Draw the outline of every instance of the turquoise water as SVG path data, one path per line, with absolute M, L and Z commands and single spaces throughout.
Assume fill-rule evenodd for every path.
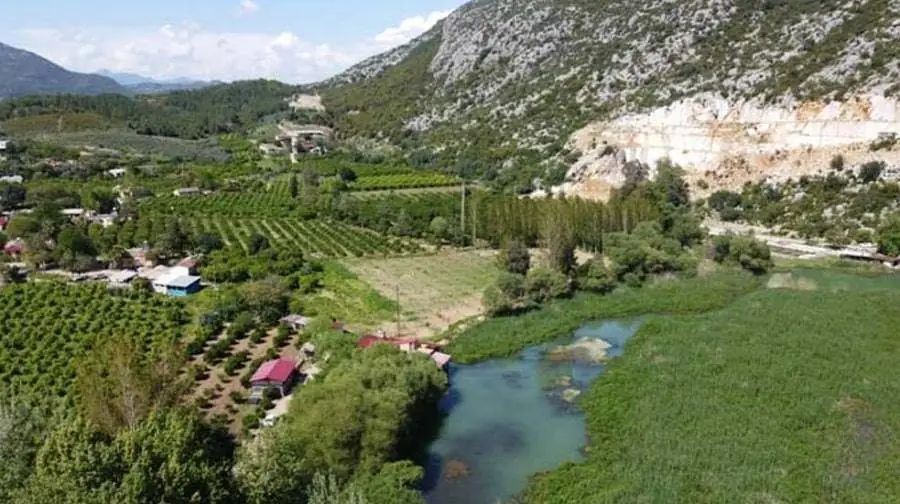
M 583 337 L 600 338 L 611 344 L 609 356 L 621 355 L 623 344 L 638 330 L 640 319 L 590 324 L 553 344 L 529 348 L 514 358 L 492 360 L 469 366 L 453 366 L 450 371 L 451 387 L 441 406 L 447 415 L 438 438 L 431 447 L 423 490 L 428 504 L 492 504 L 509 499 L 521 491 L 532 474 L 554 468 L 564 462 L 580 460 L 580 450 L 586 443 L 583 414 L 563 398 L 561 393 L 566 389 L 584 390 L 604 369 L 603 364 L 555 363 L 544 359 L 547 350 Z M 450 461 L 460 462 L 468 468 L 469 476 L 451 479 L 444 474 Z

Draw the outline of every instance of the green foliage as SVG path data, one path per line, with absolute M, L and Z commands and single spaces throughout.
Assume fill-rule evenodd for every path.
M 579 404 L 585 410 L 589 443 L 585 462 L 567 464 L 534 478 L 522 496 L 522 503 L 630 502 L 754 502 L 762 496 L 772 502 L 814 502 L 826 495 L 835 503 L 891 502 L 900 491 L 900 482 L 893 476 L 900 467 L 900 457 L 892 433 L 900 429 L 900 412 L 897 401 L 895 337 L 900 315 L 894 308 L 900 300 L 897 289 L 864 292 L 847 287 L 859 281 L 850 275 L 841 275 L 842 292 L 824 288 L 816 292 L 765 289 L 750 295 L 721 310 L 700 316 L 650 319 L 629 342 L 625 354 L 610 365 L 607 374 L 592 385 Z M 837 346 L 847 349 L 838 353 L 821 350 Z M 794 467 L 786 472 L 772 471 L 772 467 Z M 865 362 L 865 374 L 858 373 L 859 362 Z
M 601 294 L 611 293 L 617 287 L 617 280 L 616 276 L 603 262 L 603 258 L 595 258 L 590 260 L 580 268 L 578 276 L 578 288 L 585 291 Z
M 531 266 L 531 258 L 529 250 L 521 240 L 510 240 L 501 250 L 497 257 L 501 268 L 510 273 L 521 275 L 525 275 L 529 270 Z
M 859 174 L 860 179 L 865 183 L 871 183 L 877 181 L 880 177 L 885 167 L 885 163 L 882 161 L 872 161 L 865 163 L 860 167 Z
M 679 241 L 663 235 L 661 225 L 657 223 L 645 222 L 638 225 L 632 234 L 616 233 L 608 236 L 605 249 L 613 265 L 613 270 L 617 278 L 630 284 L 639 284 L 651 276 L 678 272 L 689 275 L 696 273 L 696 263 L 689 251 L 685 250 Z
M 880 253 L 896 257 L 900 255 L 900 216 L 895 215 L 890 218 L 878 229 L 877 238 L 878 250 Z
M 104 341 L 115 341 L 126 338 L 151 348 L 163 348 L 180 338 L 186 317 L 183 307 L 178 301 L 158 296 L 146 296 L 110 293 L 103 285 L 74 286 L 50 282 L 11 285 L 0 289 L 0 331 L 5 335 L 0 341 L 0 386 L 28 400 L 39 395 L 54 396 L 68 396 L 73 389 L 77 359 Z
M 729 263 L 738 265 L 742 268 L 758 276 L 765 273 L 774 266 L 768 245 L 761 241 L 751 237 L 728 235 L 714 237 L 711 245 L 712 259 L 720 263 Z
M 580 293 L 571 298 L 547 303 L 536 309 L 515 317 L 501 317 L 491 318 L 464 331 L 448 346 L 446 351 L 453 355 L 455 361 L 462 363 L 475 362 L 489 358 L 512 355 L 528 346 L 546 342 L 577 329 L 587 320 L 612 319 L 648 313 L 700 313 L 723 307 L 737 297 L 758 288 L 758 281 L 749 275 L 741 275 L 728 273 L 712 277 L 687 279 L 675 282 L 662 282 L 649 285 L 639 290 L 628 290 L 608 296 Z
M 332 472 L 339 481 L 370 474 L 377 474 L 389 463 L 415 454 L 424 436 L 437 425 L 437 402 L 447 388 L 446 378 L 425 355 L 407 355 L 388 345 L 375 345 L 346 360 L 342 360 L 330 368 L 325 379 L 309 383 L 298 392 L 287 415 L 275 426 L 260 433 L 257 443 L 240 454 L 238 473 L 251 504 L 302 502 L 305 492 L 318 472 Z

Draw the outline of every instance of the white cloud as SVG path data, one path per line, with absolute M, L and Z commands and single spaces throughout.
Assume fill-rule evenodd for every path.
M 441 20 L 449 15 L 451 11 L 435 11 L 423 16 L 417 16 L 404 19 L 396 26 L 387 29 L 375 36 L 375 41 L 384 44 L 388 44 L 391 46 L 401 45 L 405 43 L 428 30 Z
M 276 33 L 250 32 L 220 32 L 207 30 L 194 23 L 169 24 L 156 28 L 130 29 L 94 27 L 79 29 L 30 29 L 18 31 L 14 44 L 36 53 L 72 70 L 91 72 L 101 69 L 139 74 L 160 79 L 179 77 L 226 80 L 272 78 L 293 83 L 310 83 L 329 77 L 365 58 L 404 43 L 424 32 L 449 13 L 434 12 L 427 15 L 408 18 L 370 38 L 337 45 L 310 43 L 291 31 Z M 249 0 L 244 0 L 242 6 L 257 5 Z
M 240 3 L 238 12 L 241 14 L 249 14 L 259 11 L 260 7 L 258 3 L 252 0 L 242 0 Z

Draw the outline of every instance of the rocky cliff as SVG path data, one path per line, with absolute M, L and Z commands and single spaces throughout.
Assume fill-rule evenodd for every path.
M 537 152 L 543 159 L 559 154 L 564 145 L 583 147 L 578 141 L 608 131 L 611 140 L 624 141 L 626 154 L 637 159 L 653 159 L 659 151 L 677 155 L 675 145 L 685 138 L 688 159 L 704 165 L 717 156 L 715 145 L 735 145 L 726 131 L 710 135 L 702 132 L 710 123 L 702 115 L 719 114 L 736 135 L 758 135 L 757 144 L 778 145 L 780 135 L 789 135 L 787 142 L 805 145 L 807 135 L 845 135 L 829 130 L 865 120 L 862 115 L 834 123 L 832 101 L 852 103 L 851 96 L 893 97 L 900 92 L 900 0 L 813 1 L 753 0 L 529 0 L 478 0 L 461 7 L 428 33 L 404 47 L 369 60 L 328 82 L 323 91 L 324 101 L 341 117 L 353 116 L 342 125 L 346 134 L 401 139 L 416 131 L 426 144 L 443 152 L 475 154 L 507 167 L 520 152 Z M 818 103 L 829 125 L 804 120 L 803 103 Z M 854 139 L 885 128 L 874 123 L 852 127 Z M 770 123 L 784 119 L 795 125 L 776 129 Z M 756 134 L 743 126 L 758 125 Z M 676 130 L 668 129 L 672 120 L 679 124 Z

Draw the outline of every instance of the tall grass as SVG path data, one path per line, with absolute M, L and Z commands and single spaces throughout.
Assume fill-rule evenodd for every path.
M 586 462 L 569 464 L 535 478 L 524 493 L 524 502 L 544 503 L 808 503 L 896 503 L 900 492 L 900 376 L 896 362 L 900 361 L 900 310 L 900 290 L 863 290 L 852 292 L 762 290 L 741 299 L 722 310 L 701 315 L 650 319 L 628 344 L 624 356 L 612 362 L 608 373 L 596 382 L 582 400 L 590 440 Z
M 469 363 L 489 358 L 509 356 L 529 346 L 549 341 L 575 330 L 587 321 L 645 314 L 680 314 L 704 312 L 724 307 L 738 297 L 754 290 L 760 285 L 760 280 L 746 274 L 727 272 L 708 277 L 656 283 L 637 290 L 627 290 L 606 296 L 584 294 L 550 303 L 536 310 L 517 316 L 493 318 L 463 331 L 448 347 L 456 362 Z

